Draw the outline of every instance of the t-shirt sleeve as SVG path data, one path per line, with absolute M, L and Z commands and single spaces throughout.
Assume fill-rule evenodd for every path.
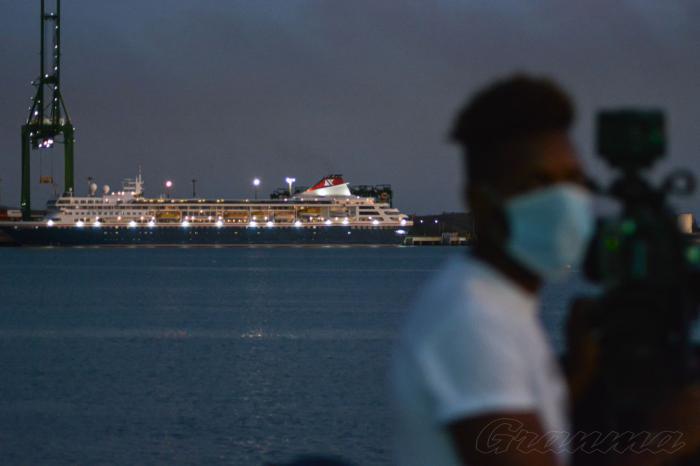
M 416 355 L 418 366 L 435 406 L 435 421 L 445 424 L 460 419 L 493 412 L 526 411 L 533 409 L 536 403 L 528 375 L 528 366 L 524 349 L 518 344 L 516 323 L 495 314 L 470 318 L 466 313 L 454 312 L 428 335 L 419 347 Z

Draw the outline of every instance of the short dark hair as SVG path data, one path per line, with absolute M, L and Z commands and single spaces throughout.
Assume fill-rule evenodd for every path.
M 574 107 L 568 95 L 555 83 L 549 79 L 519 74 L 500 80 L 478 92 L 458 113 L 451 134 L 451 139 L 464 147 L 468 180 L 489 179 L 502 169 L 502 163 L 508 161 L 503 158 L 522 156 L 514 147 L 528 143 L 529 139 L 545 133 L 568 130 L 574 118 Z

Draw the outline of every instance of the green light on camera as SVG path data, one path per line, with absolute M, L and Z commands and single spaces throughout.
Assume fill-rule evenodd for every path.
M 616 237 L 608 237 L 604 239 L 604 244 L 605 248 L 609 251 L 615 251 L 619 250 L 620 243 L 618 238 Z
M 621 226 L 621 230 L 623 234 L 627 235 L 631 235 L 635 233 L 636 231 L 636 223 L 632 220 L 626 220 L 622 222 Z
M 696 264 L 694 265 L 700 264 L 700 247 L 696 245 L 695 245 L 688 247 L 686 251 L 686 257 L 688 261 L 692 264 Z

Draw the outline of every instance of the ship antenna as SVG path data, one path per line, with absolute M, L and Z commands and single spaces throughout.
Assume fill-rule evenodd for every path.
M 137 178 L 135 182 L 135 187 L 134 194 L 135 196 L 139 196 L 143 194 L 143 187 L 142 172 L 142 168 L 140 163 L 138 167 L 138 174 Z

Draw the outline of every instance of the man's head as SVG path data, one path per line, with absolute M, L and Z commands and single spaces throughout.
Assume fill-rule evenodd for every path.
M 579 182 L 582 174 L 573 146 L 567 134 L 574 118 L 573 105 L 565 92 L 550 80 L 522 75 L 518 75 L 499 81 L 477 93 L 458 114 L 451 135 L 453 140 L 463 147 L 466 163 L 466 177 L 468 190 L 486 189 L 492 193 L 504 198 L 546 185 L 566 180 Z
M 573 105 L 565 92 L 550 80 L 519 75 L 495 83 L 481 91 L 459 112 L 451 134 L 454 141 L 462 146 L 466 162 L 466 196 L 477 223 L 477 233 L 482 247 L 506 251 L 529 269 L 543 276 L 573 262 L 573 252 L 578 252 L 591 229 L 590 196 L 579 187 L 585 180 L 568 132 L 574 117 Z

